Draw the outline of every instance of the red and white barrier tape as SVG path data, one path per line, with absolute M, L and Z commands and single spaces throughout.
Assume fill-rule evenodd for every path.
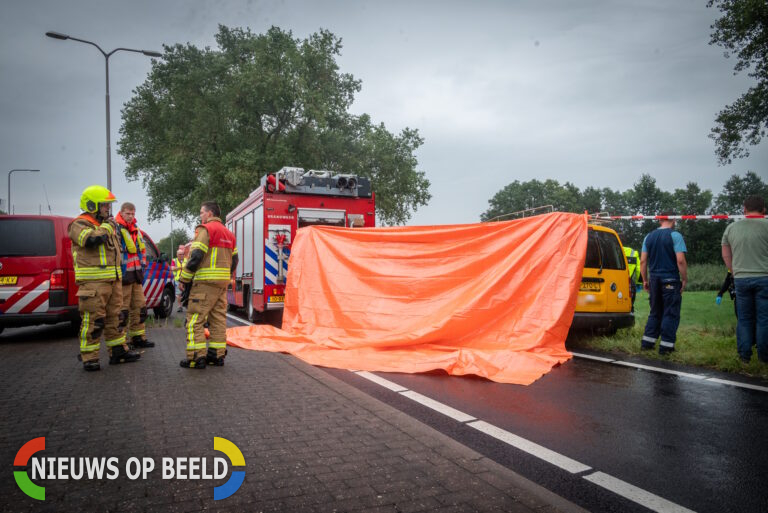
M 618 216 L 589 216 L 594 220 L 721 220 L 734 219 L 757 218 L 759 219 L 766 218 L 766 215 L 738 215 L 717 214 L 713 215 L 654 215 L 656 216 L 646 215 Z

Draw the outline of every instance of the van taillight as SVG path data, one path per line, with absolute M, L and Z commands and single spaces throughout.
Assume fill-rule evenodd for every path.
M 50 274 L 50 290 L 61 290 L 66 289 L 65 279 L 65 275 L 63 270 L 56 270 Z

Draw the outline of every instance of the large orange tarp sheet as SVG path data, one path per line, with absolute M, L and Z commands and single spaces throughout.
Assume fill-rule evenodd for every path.
M 287 282 L 282 330 L 268 325 L 239 327 L 227 329 L 228 344 L 248 349 L 288 352 L 313 365 L 359 370 L 414 373 L 442 369 L 453 375 L 473 374 L 504 383 L 529 384 L 571 356 L 563 344 L 572 320 L 586 251 L 587 225 L 586 215 L 554 213 L 512 221 L 482 224 L 354 229 L 330 227 L 309 227 L 299 230 L 292 247 Z

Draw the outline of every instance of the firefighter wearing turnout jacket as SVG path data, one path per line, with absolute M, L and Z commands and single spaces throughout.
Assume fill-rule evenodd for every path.
M 214 202 L 202 203 L 200 214 L 201 224 L 196 227 L 194 239 L 190 247 L 190 253 L 179 278 L 183 288 L 181 304 L 187 307 L 187 335 L 186 358 L 180 362 L 181 367 L 203 369 L 208 365 L 223 366 L 226 353 L 226 316 L 227 302 L 226 293 L 231 275 L 237 264 L 238 259 L 234 235 L 221 223 L 219 206 Z M 210 335 L 207 351 L 204 323 L 208 320 Z
M 121 311 L 122 302 L 120 241 L 117 232 L 117 226 L 111 216 L 111 204 L 117 200 L 109 190 L 101 186 L 90 186 L 83 191 L 80 201 L 81 215 L 71 222 L 68 228 L 68 234 L 71 240 L 75 279 L 79 288 L 77 294 L 82 323 L 79 333 L 81 359 L 87 372 L 100 370 L 99 357 L 100 340 L 103 333 L 110 356 L 109 364 L 132 362 L 140 359 L 140 354 L 131 351 L 126 344 L 124 331 L 127 319 Z
M 145 322 L 147 315 L 146 301 L 143 290 L 144 271 L 146 267 L 146 251 L 145 244 L 135 218 L 135 205 L 129 202 L 125 202 L 121 206 L 120 210 L 115 219 L 119 229 L 121 247 L 122 293 L 122 312 L 128 319 L 128 327 L 127 340 L 130 347 L 137 348 L 154 347 L 154 343 L 147 340 Z

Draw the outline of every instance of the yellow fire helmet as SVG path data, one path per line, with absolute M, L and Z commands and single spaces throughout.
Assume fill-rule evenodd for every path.
M 97 185 L 93 185 L 86 188 L 82 193 L 80 201 L 80 209 L 85 212 L 94 213 L 98 211 L 99 204 L 104 203 L 111 203 L 117 201 L 113 193 L 105 187 Z

